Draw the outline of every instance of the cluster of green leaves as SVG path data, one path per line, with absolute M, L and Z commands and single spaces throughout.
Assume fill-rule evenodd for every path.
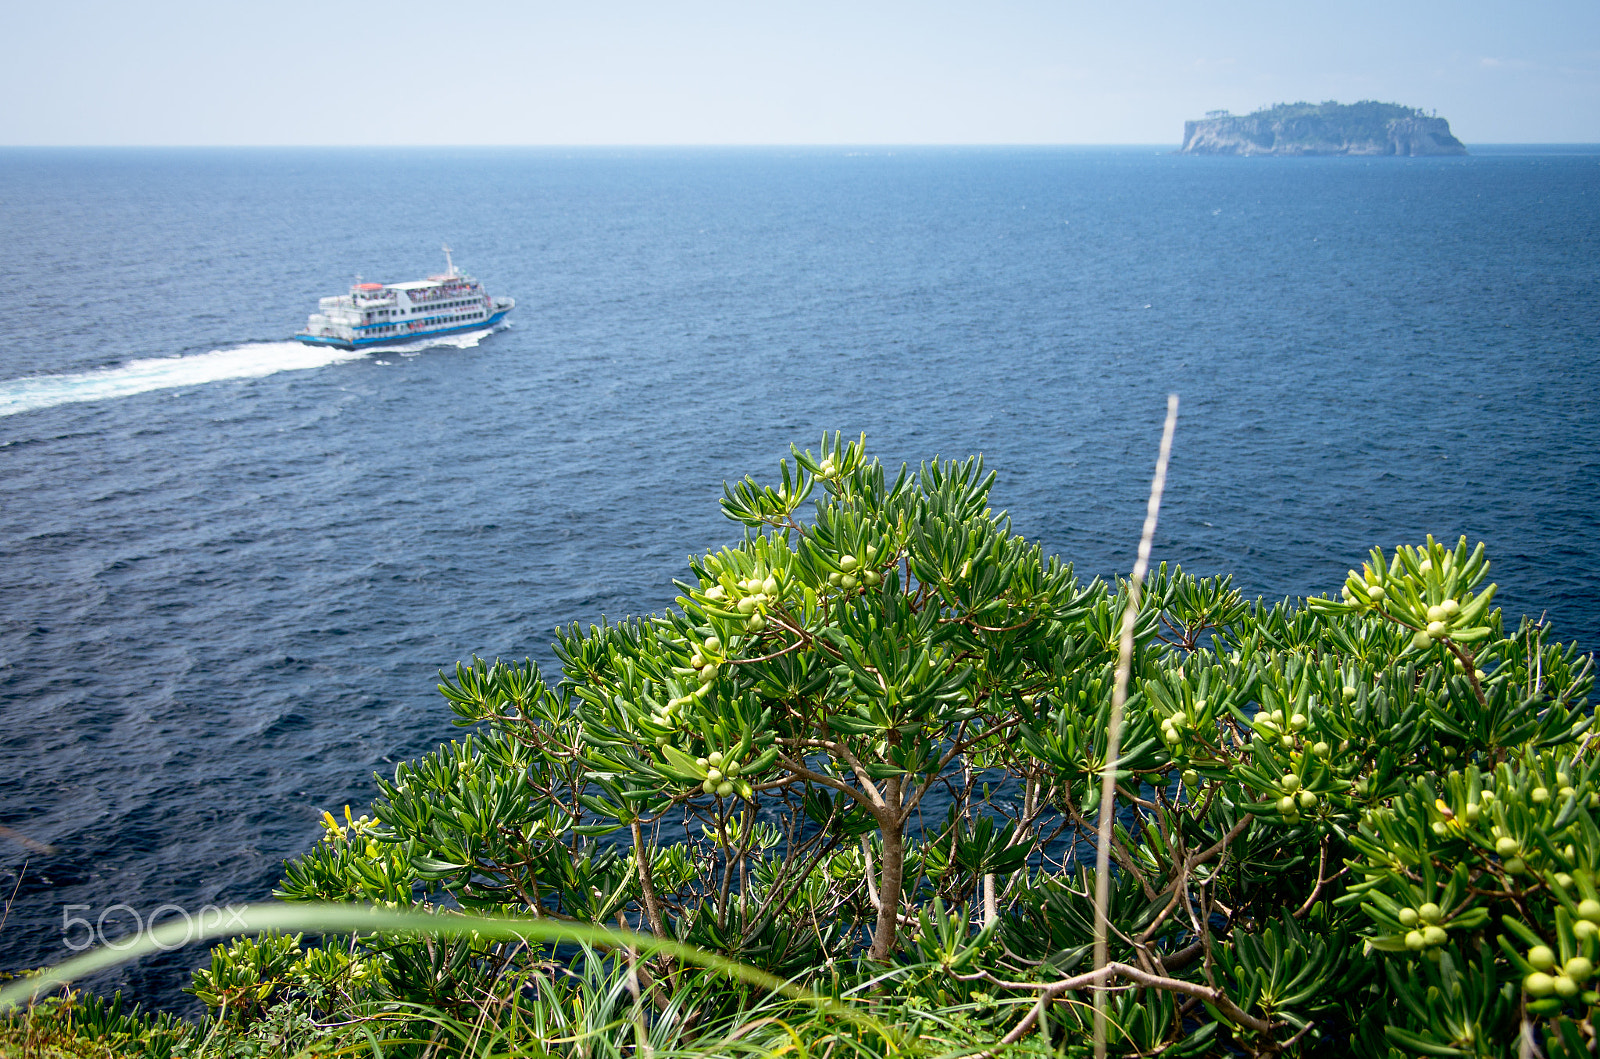
M 151 1059 L 167 1059 L 184 1053 L 195 1041 L 195 1027 L 168 1013 L 143 1011 L 139 1005 L 127 1003 L 120 991 L 108 999 L 81 992 L 70 992 L 65 995 L 51 997 L 0 1023 L 0 1054 L 25 1056 L 31 1059 L 110 1059 L 114 1056 L 137 1055 Z
M 324 840 L 286 868 L 281 898 L 372 902 L 448 915 L 451 908 L 632 928 L 722 954 L 880 1014 L 885 1030 L 874 1038 L 814 1010 L 785 1023 L 791 1047 L 941 1054 L 952 1049 L 1086 1050 L 1090 1023 L 1094 843 L 1127 583 L 1081 582 L 989 506 L 993 477 L 977 459 L 887 470 L 837 435 L 781 464 L 776 486 L 747 479 L 727 487 L 722 508 L 745 532 L 735 545 L 691 560 L 675 607 L 663 615 L 558 631 L 562 679 L 551 685 L 531 662 L 459 664 L 439 688 L 469 735 L 381 779 L 370 817 L 327 819 Z M 1108 1008 L 1113 1053 L 1180 1056 L 1349 1050 L 1359 1055 L 1513 1055 L 1522 1040 L 1571 1056 L 1592 1047 L 1600 919 L 1600 774 L 1591 747 L 1591 660 L 1532 622 L 1505 628 L 1483 550 L 1426 541 L 1352 570 L 1338 599 L 1246 601 L 1228 580 L 1159 566 L 1142 593 L 1115 787 L 1109 946 L 1116 986 Z M 629 992 L 627 1050 L 720 1047 L 762 1000 L 744 986 L 713 989 L 678 961 L 487 940 L 376 933 L 303 946 L 282 937 L 220 947 L 194 987 L 236 1034 L 291 1007 L 312 1025 L 359 1024 L 390 1041 L 439 1041 L 442 1024 L 491 1034 L 522 1026 L 521 1005 L 555 1005 L 536 1035 L 541 1053 L 586 1054 L 594 1039 L 570 1028 L 596 1008 L 561 991 L 600 973 Z

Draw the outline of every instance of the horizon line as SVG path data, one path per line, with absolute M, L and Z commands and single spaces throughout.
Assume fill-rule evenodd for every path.
M 628 149 L 898 149 L 969 148 L 1166 148 L 1175 146 L 1171 141 L 1086 142 L 1026 141 L 1004 142 L 773 142 L 743 143 L 693 142 L 655 143 L 369 143 L 347 144 L 303 143 L 0 143 L 0 150 L 174 149 L 187 150 L 222 149 L 298 149 L 315 150 L 412 149 L 535 149 L 562 150 L 594 149 L 605 150 Z M 1600 141 L 1461 141 L 1469 147 L 1600 147 Z

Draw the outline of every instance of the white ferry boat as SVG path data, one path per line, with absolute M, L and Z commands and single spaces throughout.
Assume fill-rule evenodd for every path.
M 514 308 L 514 298 L 504 297 L 491 298 L 477 280 L 456 270 L 449 247 L 445 247 L 447 273 L 420 280 L 394 284 L 356 283 L 347 295 L 320 298 L 320 312 L 309 316 L 305 331 L 294 337 L 301 342 L 350 349 L 476 330 L 497 325 Z

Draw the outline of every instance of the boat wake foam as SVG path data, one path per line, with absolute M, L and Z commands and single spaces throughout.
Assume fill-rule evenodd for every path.
M 285 371 L 305 370 L 360 359 L 375 351 L 414 354 L 433 347 L 471 348 L 494 329 L 348 351 L 292 341 L 248 344 L 198 355 L 132 360 L 123 365 L 81 373 L 32 376 L 0 382 L 0 417 L 65 404 L 130 396 L 161 389 L 199 385 L 224 380 L 262 377 Z

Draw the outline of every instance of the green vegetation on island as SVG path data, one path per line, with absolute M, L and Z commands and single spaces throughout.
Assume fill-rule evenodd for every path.
M 1448 121 L 1418 109 L 1395 104 L 1366 101 L 1345 105 L 1330 101 L 1317 104 L 1303 102 L 1277 105 L 1245 116 L 1233 116 L 1224 111 L 1211 111 L 1203 120 L 1185 122 L 1183 145 L 1178 153 L 1202 154 L 1283 155 L 1466 155 L 1466 147 L 1450 133 Z
M 675 608 L 657 616 L 559 631 L 560 680 L 551 684 L 533 663 L 461 663 L 439 687 L 467 735 L 381 779 L 366 814 L 328 815 L 316 848 L 287 864 L 279 895 L 291 929 L 218 945 L 192 982 L 211 1014 L 199 1025 L 133 1013 L 94 997 L 43 999 L 0 1024 L 0 1047 L 43 1055 L 253 1056 L 826 1057 L 1092 1054 L 1093 1002 L 1104 982 L 1108 1055 L 1173 1057 L 1304 1054 L 1589 1057 L 1600 998 L 1600 761 L 1592 744 L 1591 659 L 1532 621 L 1505 625 L 1482 545 L 1426 543 L 1373 552 L 1330 599 L 1247 601 L 1226 577 L 1198 577 L 1162 563 L 1144 583 L 1082 581 L 989 506 L 993 477 L 978 458 L 889 470 L 837 436 L 783 464 L 771 485 L 747 478 L 726 488 L 722 509 L 744 532 L 735 545 L 690 559 Z M 1112 813 L 1106 962 L 1096 971 L 1096 849 L 1105 775 Z M 329 927 L 328 904 L 389 909 L 366 931 Z M 1119 753 L 1106 769 L 1119 663 L 1129 674 Z M 411 930 L 401 912 L 439 925 Z

